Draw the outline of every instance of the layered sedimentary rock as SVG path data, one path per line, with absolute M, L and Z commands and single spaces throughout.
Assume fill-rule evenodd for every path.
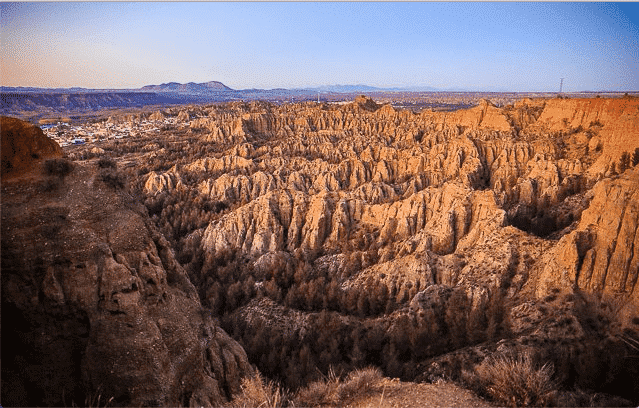
M 165 117 L 163 113 L 162 112 L 158 110 L 159 111 L 156 111 L 149 116 L 149 120 L 158 122 L 163 121 Z
M 407 324 L 430 343 L 420 355 L 429 358 L 456 348 L 493 340 L 487 347 L 469 348 L 424 363 L 422 379 L 460 374 L 460 367 L 471 368 L 492 353 L 517 353 L 531 350 L 557 365 L 558 379 L 592 387 L 592 375 L 606 376 L 604 366 L 613 366 L 601 353 L 603 343 L 619 348 L 634 335 L 639 315 L 637 287 L 637 202 L 638 174 L 628 159 L 639 146 L 638 100 L 627 97 L 615 99 L 577 99 L 523 100 L 511 106 L 497 107 L 485 100 L 474 108 L 453 112 L 409 112 L 363 98 L 342 106 L 233 106 L 240 112 L 208 115 L 216 123 L 214 140 L 230 144 L 227 152 L 185 170 L 213 174 L 192 187 L 211 200 L 228 202 L 233 208 L 196 233 L 201 250 L 209 255 L 235 249 L 263 273 L 301 251 L 320 255 L 313 266 L 337 277 L 346 295 L 383 286 L 400 304 L 410 292 L 408 308 L 376 320 L 387 336 L 400 338 Z M 265 307 L 256 301 L 239 313 L 248 317 Z M 231 129 L 241 129 L 242 141 L 237 140 Z M 583 368 L 583 373 L 575 376 L 570 366 Z M 612 384 L 619 379 L 611 374 L 605 384 Z M 556 355 L 556 347 L 564 347 L 566 353 Z M 360 269 L 350 270 L 354 258 Z M 503 336 L 513 339 L 497 342 Z
M 422 251 L 443 255 L 466 251 L 509 224 L 540 237 L 563 237 L 557 248 L 567 240 L 582 242 L 576 258 L 590 268 L 588 261 L 581 260 L 596 235 L 581 214 L 590 205 L 588 214 L 617 213 L 598 204 L 600 192 L 612 165 L 621 171 L 621 153 L 632 153 L 639 145 L 638 103 L 634 98 L 524 100 L 502 109 L 485 100 L 474 108 L 452 112 L 411 112 L 380 105 L 362 96 L 350 104 L 337 107 L 304 105 L 275 107 L 260 103 L 227 105 L 191 122 L 191 127 L 209 129 L 204 139 L 229 145 L 226 153 L 202 159 L 160 175 L 151 172 L 146 182 L 147 195 L 170 190 L 177 184 L 181 173 L 199 174 L 198 192 L 212 200 L 232 204 L 233 210 L 200 231 L 202 250 L 212 253 L 234 248 L 256 259 L 267 253 L 300 249 L 315 251 L 339 248 L 354 237 L 365 236 L 378 247 L 381 261 Z M 584 283 L 578 287 L 598 293 L 613 287 L 632 293 L 632 260 L 618 275 L 601 272 L 572 273 L 573 279 L 602 281 L 622 279 L 618 284 Z M 612 259 L 634 259 L 616 246 L 600 250 Z M 621 189 L 625 195 L 636 181 L 627 173 L 621 180 L 627 180 Z M 547 270 L 540 279 L 555 279 L 556 271 Z M 620 239 L 631 243 L 633 237 L 627 234 Z
M 179 189 L 182 183 L 179 175 L 176 171 L 175 167 L 166 172 L 160 173 L 154 172 L 150 172 L 145 183 L 144 188 L 146 194 L 154 195 L 164 191 L 172 191 Z
M 209 226 L 204 246 L 220 249 L 225 245 L 216 237 L 259 256 L 252 244 L 254 234 L 278 234 L 279 228 L 271 229 L 275 222 L 285 230 L 288 243 L 275 236 L 270 245 L 276 250 L 300 246 L 315 249 L 367 227 L 377 230 L 381 241 L 405 239 L 424 230 L 424 238 L 437 237 L 434 251 L 442 253 L 453 252 L 458 241 L 470 231 L 467 224 L 476 218 L 472 210 L 475 190 L 489 188 L 496 194 L 493 205 L 506 211 L 508 220 L 528 229 L 542 230 L 540 212 L 549 211 L 594 183 L 586 158 L 563 158 L 556 140 L 575 126 L 595 126 L 590 133 L 604 132 L 603 140 L 615 139 L 614 131 L 603 132 L 605 126 L 584 121 L 565 123 L 564 116 L 580 117 L 584 102 L 553 100 L 547 106 L 537 101 L 525 101 L 510 109 L 500 109 L 485 101 L 470 110 L 451 113 L 423 112 L 419 115 L 396 111 L 388 105 L 380 107 L 365 97 L 339 110 L 300 112 L 294 117 L 289 114 L 253 113 L 241 115 L 242 127 L 251 140 L 278 138 L 283 131 L 287 137 L 267 150 L 252 148 L 251 142 L 236 146 L 237 154 L 198 161 L 184 167 L 184 171 L 220 174 L 217 178 L 203 180 L 197 189 L 214 200 L 247 203 L 216 225 Z M 628 118 L 629 134 L 621 143 L 630 152 L 638 130 Z M 638 105 L 632 100 L 621 99 L 613 102 L 629 112 Z M 548 233 L 571 222 L 566 214 Z M 579 217 L 583 205 L 570 213 L 572 218 Z M 604 156 L 591 151 L 598 164 Z M 609 103 L 592 109 L 613 109 Z M 559 109 L 562 115 L 552 116 Z
M 565 288 L 572 290 L 583 290 L 597 294 L 605 300 L 614 303 L 620 318 L 627 324 L 635 317 L 639 307 L 639 295 L 637 281 L 639 274 L 639 237 L 638 233 L 639 217 L 639 169 L 635 168 L 614 179 L 602 180 L 594 186 L 592 193 L 593 197 L 588 208 L 584 211 L 576 229 L 562 238 L 546 256 L 545 266 L 537 290 L 538 296 L 544 296 L 550 287 Z

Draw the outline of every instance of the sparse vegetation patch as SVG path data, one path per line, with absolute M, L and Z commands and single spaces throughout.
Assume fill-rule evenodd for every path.
M 74 166 L 72 162 L 67 159 L 61 158 L 57 158 L 55 159 L 49 159 L 44 162 L 44 168 L 47 175 L 54 176 L 62 179 L 66 176 L 73 170 Z
M 126 174 L 113 168 L 109 167 L 100 171 L 97 176 L 97 179 L 108 186 L 115 189 L 124 189 L 127 184 L 127 179 Z

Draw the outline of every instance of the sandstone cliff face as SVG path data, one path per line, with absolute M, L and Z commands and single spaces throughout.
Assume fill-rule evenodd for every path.
M 160 110 L 156 111 L 150 115 L 149 116 L 149 120 L 157 122 L 160 122 L 164 120 L 165 118 L 165 116 Z
M 611 160 L 616 162 L 624 152 L 633 152 L 639 145 L 637 134 L 639 127 L 639 105 L 636 98 L 626 97 L 618 99 L 602 99 L 604 98 L 567 100 L 553 99 L 548 102 L 534 127 L 558 131 L 569 129 L 601 127 L 596 140 L 603 148 L 603 154 L 591 168 L 588 173 L 604 173 L 608 167 Z
M 147 195 L 155 195 L 163 191 L 172 191 L 180 189 L 182 182 L 179 174 L 174 167 L 168 171 L 163 173 L 151 172 L 148 175 L 144 186 L 144 190 Z
M 576 230 L 563 237 L 554 249 L 548 254 L 546 263 L 537 292 L 539 296 L 544 296 L 550 286 L 565 288 L 572 290 L 580 289 L 593 293 L 607 301 L 615 303 L 617 315 L 627 325 L 639 309 L 639 295 L 637 281 L 639 274 L 639 235 L 637 234 L 639 222 L 639 169 L 635 168 L 614 179 L 606 179 L 594 186 L 592 200 L 588 209 L 584 211 Z
M 278 110 L 261 103 L 229 105 L 230 109 L 210 113 L 190 123 L 192 127 L 207 127 L 211 133 L 203 138 L 232 146 L 226 154 L 200 159 L 163 175 L 149 174 L 146 186 L 147 194 L 174 190 L 180 182 L 180 172 L 200 175 L 197 191 L 212 200 L 231 204 L 237 209 L 210 224 L 202 234 L 201 247 L 206 253 L 235 248 L 255 259 L 268 252 L 337 248 L 354 236 L 365 234 L 380 248 L 381 260 L 425 250 L 444 255 L 472 246 L 482 237 L 508 224 L 541 236 L 557 233 L 580 218 L 592 195 L 584 193 L 605 175 L 599 170 L 618 158 L 622 151 L 632 151 L 639 143 L 638 102 L 632 98 L 575 100 L 524 100 L 503 109 L 483 100 L 476 108 L 447 113 L 424 111 L 418 114 L 382 106 L 363 96 L 348 106 L 317 109 L 282 107 Z
M 299 114 L 293 119 L 287 112 L 275 117 L 271 114 L 245 114 L 242 118 L 249 139 L 260 140 L 276 137 L 283 131 L 287 135 L 283 142 L 273 146 L 271 152 L 243 147 L 244 162 L 229 156 L 197 162 L 185 167 L 186 171 L 234 172 L 201 182 L 199 190 L 215 200 L 250 202 L 270 192 L 295 190 L 310 196 L 306 201 L 311 202 L 316 195 L 330 193 L 330 205 L 317 207 L 328 213 L 313 218 L 319 231 L 313 235 L 325 238 L 333 231 L 345 229 L 339 225 L 324 226 L 320 219 L 333 219 L 332 209 L 342 200 L 357 224 L 363 216 L 366 223 L 382 229 L 387 224 L 384 234 L 393 234 L 392 218 L 383 207 L 396 212 L 400 201 L 421 199 L 417 194 L 432 186 L 439 189 L 446 183 L 459 183 L 471 190 L 488 187 L 497 193 L 497 203 L 508 212 L 508 218 L 535 217 L 540 209 L 560 204 L 568 197 L 580 192 L 592 180 L 586 173 L 587 165 L 579 159 L 562 159 L 556 145 L 543 132 L 533 141 L 518 141 L 515 134 L 525 127 L 529 134 L 534 127 L 553 129 L 563 123 L 563 116 L 554 120 L 547 111 L 556 109 L 554 102 L 542 110 L 540 119 L 535 122 L 540 110 L 539 102 L 530 102 L 510 111 L 501 110 L 486 102 L 473 109 L 452 114 L 423 113 L 417 116 L 371 105 L 366 109 L 307 113 L 308 118 L 302 120 Z M 407 223 L 406 231 L 418 232 L 423 227 L 408 219 L 399 223 Z M 238 226 L 233 228 L 243 237 L 246 227 Z M 375 120 L 367 121 L 366 116 L 374 116 Z M 309 154 L 319 157 L 310 161 Z M 362 144 L 362 135 L 369 141 Z M 374 208 L 366 204 L 380 204 Z M 366 222 L 376 217 L 378 221 Z
M 630 98 L 578 100 L 525 100 L 501 109 L 486 101 L 471 109 L 454 112 L 406 112 L 360 97 L 350 105 L 316 108 L 254 106 L 223 119 L 217 115 L 217 128 L 230 128 L 214 137 L 234 146 L 218 157 L 201 162 L 186 170 L 215 174 L 196 185 L 199 192 L 213 200 L 229 202 L 234 208 L 196 233 L 201 250 L 209 255 L 235 249 L 260 271 L 278 269 L 273 263 L 289 263 L 291 255 L 299 252 L 321 254 L 314 264 L 317 270 L 336 275 L 346 299 L 372 288 L 408 308 L 374 320 L 389 340 L 405 338 L 410 330 L 417 336 L 405 339 L 421 358 L 435 358 L 422 366 L 422 379 L 454 374 L 439 363 L 471 368 L 492 353 L 533 351 L 558 365 L 557 378 L 585 386 L 593 384 L 589 372 L 607 376 L 596 366 L 613 364 L 600 355 L 602 331 L 608 330 L 608 344 L 621 345 L 619 326 L 632 330 L 639 314 L 637 286 L 637 170 L 630 169 L 611 179 L 610 165 L 639 145 L 638 102 Z M 602 298 L 611 306 L 613 326 L 592 325 L 593 313 L 588 308 Z M 238 312 L 244 318 L 273 308 L 255 301 Z M 242 141 L 239 145 L 230 130 L 241 117 Z M 297 317 L 282 327 L 304 327 Z M 574 376 L 570 367 L 581 366 L 585 374 Z M 447 351 L 468 346 L 457 354 L 463 363 Z M 470 347 L 483 341 L 491 345 L 486 349 Z M 285 328 L 272 328 L 286 338 Z M 554 354 L 560 344 L 567 354 Z M 429 339 L 420 350 L 418 339 Z M 344 316 L 344 325 L 356 324 Z
M 3 325 L 3 405 L 47 405 L 84 404 L 100 395 L 114 398 L 111 404 L 128 406 L 149 405 L 207 405 L 223 403 L 239 389 L 241 378 L 253 372 L 242 347 L 217 326 L 201 305 L 197 293 L 180 264 L 175 260 L 172 248 L 150 221 L 144 208 L 126 193 L 103 183 L 96 165 L 78 165 L 55 186 L 46 188 L 46 178 L 32 162 L 29 180 L 2 177 L 2 293 Z M 2 134 L 4 147 L 6 129 L 3 120 Z M 39 141 L 35 146 L 45 145 L 47 141 Z

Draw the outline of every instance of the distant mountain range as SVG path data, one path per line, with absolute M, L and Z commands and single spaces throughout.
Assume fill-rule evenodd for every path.
M 174 82 L 164 83 L 157 85 L 147 85 L 140 88 L 128 89 L 91 89 L 78 87 L 64 88 L 11 87 L 1 87 L 0 91 L 4 93 L 74 93 L 117 92 L 147 92 L 164 93 L 199 96 L 218 95 L 225 92 L 230 93 L 251 93 L 262 92 L 288 94 L 313 93 L 321 92 L 328 93 L 390 92 L 405 91 L 419 92 L 454 91 L 465 91 L 461 89 L 450 89 L 444 90 L 426 86 L 404 87 L 392 87 L 384 88 L 360 84 L 356 85 L 327 85 L 316 87 L 285 89 L 287 88 L 265 89 L 254 89 L 235 90 L 218 81 L 208 81 L 210 82 L 198 83 L 190 82 L 185 84 Z
M 173 92 L 187 94 L 207 94 L 213 92 L 227 91 L 244 92 L 277 92 L 284 93 L 315 92 L 338 93 L 379 92 L 406 91 L 426 91 L 441 91 L 443 90 L 427 86 L 413 87 L 394 87 L 384 88 L 360 84 L 356 85 L 326 85 L 317 87 L 305 88 L 298 88 L 288 89 L 284 88 L 268 89 L 252 89 L 236 90 L 232 89 L 217 80 L 204 83 L 193 83 L 181 84 L 176 82 L 172 82 L 159 85 L 148 85 L 140 88 L 141 91 L 164 92 Z M 462 89 L 455 89 L 456 92 Z
M 462 89 L 439 89 L 427 86 L 383 88 L 366 85 L 329 85 L 312 88 L 278 89 L 251 89 L 235 90 L 218 81 L 210 81 L 202 83 L 191 82 L 184 84 L 176 82 L 163 83 L 158 85 L 148 85 L 134 89 L 90 89 L 78 87 L 64 88 L 0 87 L 0 114 L 20 116 L 28 112 L 42 114 L 61 112 L 84 112 L 115 108 L 138 107 L 153 105 L 261 100 L 274 101 L 314 100 L 319 92 L 323 100 L 339 100 L 350 97 L 348 94 L 371 94 L 387 92 L 469 92 Z
M 175 82 L 166 83 L 159 85 L 147 85 L 139 89 L 142 91 L 163 92 L 173 92 L 191 94 L 206 94 L 211 92 L 230 91 L 235 91 L 222 83 L 217 81 L 212 81 L 204 83 L 198 83 L 190 82 L 186 84 L 182 84 Z
M 483 88 L 479 89 L 457 88 L 437 88 L 423 85 L 419 86 L 379 87 L 361 84 L 353 85 L 326 85 L 315 87 L 260 89 L 255 88 L 238 90 L 233 89 L 218 81 L 211 81 L 200 83 L 191 82 L 183 84 L 176 82 L 170 82 L 157 85 L 147 85 L 140 88 L 126 89 L 92 89 L 79 87 L 61 88 L 13 87 L 0 86 L 0 93 L 17 93 L 21 94 L 28 93 L 57 94 L 94 93 L 120 93 L 151 92 L 181 99 L 198 100 L 217 100 L 229 98 L 235 99 L 267 97 L 275 95 L 285 96 L 300 95 L 307 95 L 321 93 L 349 94 L 354 93 L 397 92 L 513 92 L 503 88 Z M 582 91 L 589 94 L 595 91 Z M 601 90 L 599 92 L 610 92 Z
M 431 87 L 395 88 L 383 88 L 366 85 L 329 85 L 312 88 L 278 89 L 251 89 L 235 90 L 218 81 L 211 81 L 202 83 L 189 82 L 184 84 L 176 82 L 149 85 L 133 89 L 91 89 L 79 87 L 61 88 L 15 87 L 0 87 L 0 114 L 19 116 L 28 112 L 42 115 L 65 112 L 86 112 L 117 108 L 139 107 L 153 105 L 221 102 L 255 100 L 282 101 L 305 100 L 314 99 L 318 93 L 322 93 L 322 99 L 339 99 L 350 94 L 369 94 L 385 92 L 437 92 L 442 91 Z

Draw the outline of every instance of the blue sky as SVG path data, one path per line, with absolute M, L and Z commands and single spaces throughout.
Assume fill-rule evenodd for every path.
M 234 89 L 311 87 L 334 84 L 363 84 L 383 87 L 412 86 L 507 91 L 556 91 L 563 76 L 565 91 L 596 90 L 639 90 L 639 3 L 495 3 L 333 2 L 309 3 L 275 2 L 222 3 L 218 2 L 66 3 L 1 3 L 2 86 L 130 88 L 166 82 L 193 82 L 220 81 Z

